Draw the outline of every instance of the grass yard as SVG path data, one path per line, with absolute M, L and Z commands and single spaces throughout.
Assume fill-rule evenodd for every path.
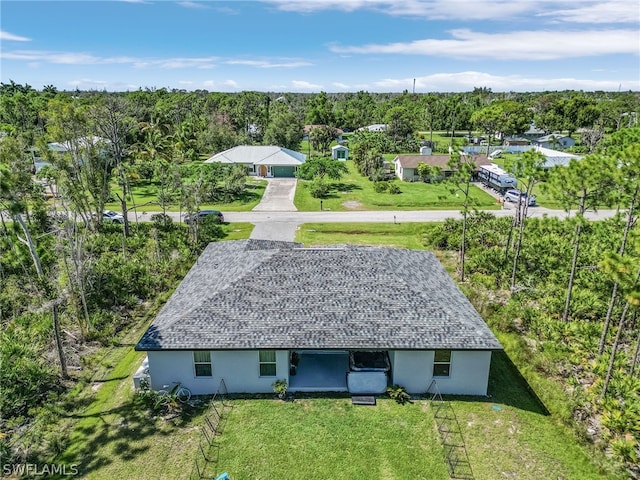
M 199 429 L 202 419 L 198 413 L 183 420 L 169 421 L 149 417 L 144 409 L 135 399 L 132 380 L 132 375 L 144 359 L 144 352 L 134 352 L 133 347 L 146 328 L 146 322 L 142 322 L 123 339 L 121 344 L 109 351 L 101 361 L 105 374 L 96 376 L 93 382 L 78 394 L 77 410 L 71 413 L 66 420 L 74 422 L 68 448 L 52 461 L 59 464 L 76 465 L 82 478 L 101 479 L 188 478 L 198 447 Z M 81 406 L 88 403 L 88 407 L 83 410 Z
M 372 182 L 358 173 L 352 161 L 346 161 L 349 172 L 340 181 L 332 182 L 332 187 L 327 197 L 322 199 L 323 209 L 334 211 L 365 210 L 424 210 L 431 209 L 448 210 L 461 208 L 463 200 L 461 196 L 451 193 L 447 184 L 429 184 L 421 182 L 406 182 L 394 181 L 400 188 L 401 194 L 375 193 Z M 309 191 L 309 181 L 299 180 L 294 199 L 294 203 L 299 211 L 319 211 L 320 199 L 312 197 Z M 482 209 L 495 209 L 499 208 L 494 198 L 479 188 L 472 186 L 471 194 L 475 201 L 475 207 Z
M 218 209 L 224 211 L 249 211 L 259 203 L 262 197 L 268 181 L 248 177 L 246 187 L 246 192 L 242 199 L 228 203 L 203 203 L 200 208 L 203 209 Z M 132 186 L 132 197 L 128 202 L 128 208 L 132 210 L 135 203 L 138 212 L 156 212 L 162 210 L 157 201 L 158 190 L 157 183 L 141 181 Z M 120 211 L 120 202 L 116 202 L 108 203 L 104 208 Z M 176 212 L 180 210 L 178 204 L 167 207 L 167 211 Z M 119 193 L 118 187 L 114 186 L 111 191 Z M 113 194 L 113 198 L 117 200 L 117 196 Z
M 260 397 L 233 399 L 220 436 L 211 454 L 218 461 L 210 466 L 210 476 L 226 470 L 232 479 L 270 479 L 274 478 L 299 479 L 416 479 L 445 480 L 449 478 L 441 441 L 433 420 L 437 406 L 428 399 L 418 399 L 407 405 L 399 405 L 387 398 L 377 398 L 377 406 L 354 406 L 349 399 L 328 395 L 312 398 L 305 395 L 288 402 Z M 451 397 L 446 399 L 452 406 L 461 428 L 475 480 L 494 480 L 498 478 L 515 478 L 523 480 L 555 479 L 574 480 L 600 480 L 622 478 L 599 470 L 593 459 L 594 452 L 579 442 L 569 429 L 556 421 L 530 390 L 505 352 L 493 357 L 490 381 L 491 398 L 477 397 Z
M 289 480 L 328 479 L 448 479 L 446 466 L 433 421 L 432 412 L 423 402 L 402 406 L 387 398 L 378 399 L 376 406 L 352 406 L 350 398 L 328 398 L 301 398 L 291 402 L 283 402 L 272 398 L 233 400 L 222 434 L 219 438 L 219 456 L 216 474 L 226 470 L 233 480 L 252 479 L 285 479 Z
M 416 223 L 394 224 L 377 224 L 365 223 L 357 224 L 351 223 L 347 224 L 337 223 L 308 223 L 300 226 L 297 231 L 295 241 L 303 243 L 306 247 L 335 244 L 361 244 L 416 249 L 423 249 L 422 242 L 422 236 L 427 224 Z

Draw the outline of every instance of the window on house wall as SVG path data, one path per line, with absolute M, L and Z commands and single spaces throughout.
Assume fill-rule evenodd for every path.
M 435 377 L 446 377 L 450 376 L 451 358 L 451 350 L 436 350 L 434 354 L 433 375 Z
M 273 350 L 264 350 L 259 352 L 259 366 L 260 376 L 271 377 L 276 377 L 276 352 Z
M 207 351 L 193 351 L 195 373 L 196 377 L 211 377 L 212 375 L 211 352 Z

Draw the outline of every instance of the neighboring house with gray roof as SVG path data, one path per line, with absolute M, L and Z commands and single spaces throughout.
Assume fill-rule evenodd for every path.
M 286 379 L 291 391 L 348 391 L 352 393 L 383 393 L 388 383 L 400 384 L 412 393 L 426 392 L 435 378 L 442 393 L 486 395 L 492 351 L 503 349 L 497 339 L 433 254 L 425 251 L 363 246 L 340 246 L 309 248 L 290 242 L 243 240 L 210 243 L 135 347 L 139 351 L 146 351 L 151 385 L 155 390 L 179 380 L 195 394 L 214 394 L 223 379 L 229 393 L 270 393 L 275 379 Z
M 237 146 L 214 155 L 203 163 L 240 164 L 246 166 L 248 175 L 267 177 L 296 177 L 297 167 L 306 162 L 307 155 L 283 147 L 275 146 L 262 146 L 244 145 Z
M 553 149 L 565 149 L 571 147 L 575 145 L 575 140 L 569 136 L 564 135 L 557 133 L 553 133 L 532 140 L 532 144 L 539 147 Z

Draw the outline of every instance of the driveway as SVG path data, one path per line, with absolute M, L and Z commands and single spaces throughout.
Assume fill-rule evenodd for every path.
M 287 212 L 298 211 L 293 203 L 297 182 L 297 178 L 267 178 L 268 184 L 261 201 L 253 210 L 259 212 Z
M 297 183 L 297 179 L 293 178 L 269 178 L 268 184 L 261 201 L 257 206 L 253 208 L 253 212 L 296 212 L 297 210 L 293 202 Z M 266 214 L 263 221 L 252 222 L 255 226 L 250 236 L 253 239 L 294 241 L 296 231 L 300 223 L 299 221 L 285 219 L 284 221 L 271 219 L 271 215 Z

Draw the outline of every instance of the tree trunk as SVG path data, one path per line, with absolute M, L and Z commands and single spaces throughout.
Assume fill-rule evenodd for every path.
M 574 281 L 577 268 L 580 240 L 584 210 L 585 210 L 586 192 L 584 190 L 580 200 L 580 203 L 578 211 L 579 215 L 577 219 L 577 223 L 574 236 L 574 248 L 571 267 L 570 275 L 568 283 L 566 298 L 562 319 L 564 322 L 568 321 L 572 291 Z
M 40 260 L 28 228 L 20 214 L 13 215 L 14 220 L 19 224 L 25 236 L 25 239 L 19 239 L 28 246 L 29 251 L 35 266 L 38 277 L 43 277 L 44 275 Z
M 598 355 L 602 355 L 604 351 L 607 336 L 611 318 L 615 304 L 619 286 L 618 282 L 614 282 L 606 316 L 603 327 L 598 349 Z M 619 252 L 622 257 L 625 254 L 626 244 L 630 230 L 635 222 L 633 214 L 640 186 L 636 185 L 634 192 L 631 198 L 624 231 Z
M 124 220 L 124 236 L 127 237 L 129 236 L 129 225 L 126 196 L 127 195 L 126 180 L 124 176 L 122 163 L 118 167 L 121 185 L 122 193 L 120 197 L 120 201 L 122 213 Z
M 613 369 L 621 335 L 624 327 L 624 323 L 628 312 L 630 308 L 629 302 L 626 302 L 618 324 L 618 328 L 612 347 L 612 351 L 608 368 L 600 398 L 603 399 L 606 395 L 613 372 Z M 636 285 L 640 277 L 640 269 L 636 272 L 635 281 Z
M 519 224 L 518 235 L 515 247 L 510 289 L 512 293 L 514 292 L 516 280 L 516 274 L 523 237 L 525 225 L 525 221 L 528 213 L 530 195 L 534 185 L 530 185 L 526 191 L 526 201 L 522 202 L 522 196 L 519 197 L 517 216 L 522 209 L 522 214 L 519 220 L 520 226 Z
M 461 268 L 460 277 L 460 281 L 463 282 L 465 281 L 465 271 L 466 243 L 466 238 L 467 218 L 467 214 L 466 209 L 463 213 L 463 224 L 461 245 L 460 252 L 460 262 Z
M 14 220 L 18 222 L 25 236 L 25 239 L 20 239 L 27 244 L 32 257 L 37 274 L 40 279 L 46 281 L 45 277 L 37 251 L 33 242 L 28 228 L 20 214 L 18 214 L 13 216 Z M 54 301 L 52 309 L 54 335 L 61 369 L 61 374 L 63 378 L 68 378 L 68 374 L 66 364 L 59 327 L 58 312 L 57 306 Z
M 60 364 L 61 372 L 63 378 L 68 378 L 68 374 L 66 362 L 66 358 L 65 358 L 59 324 L 58 308 L 55 302 L 52 308 L 53 326 L 54 330 L 54 334 L 58 356 Z
M 606 396 L 607 392 L 611 379 L 615 362 L 615 358 L 617 353 L 619 342 L 623 328 L 624 322 L 630 306 L 628 302 L 625 305 L 618 324 L 618 329 L 612 346 L 612 350 L 608 367 L 604 382 L 602 391 L 600 395 L 600 399 L 602 399 Z
M 632 358 L 632 361 L 629 375 L 633 378 L 635 372 L 636 364 L 637 366 L 639 359 L 640 361 L 640 334 L 639 332 L 634 354 Z

